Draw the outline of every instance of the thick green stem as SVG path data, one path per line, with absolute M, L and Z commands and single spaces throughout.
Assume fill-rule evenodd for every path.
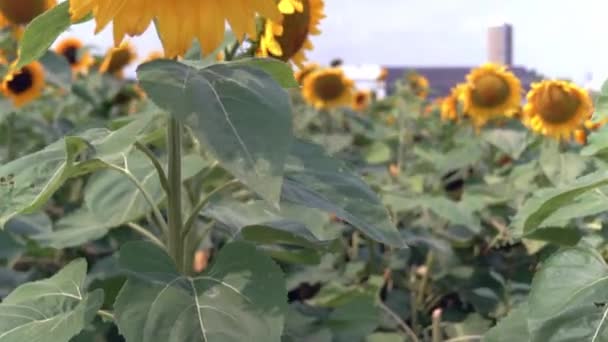
M 182 230 L 183 226 L 182 221 L 182 172 L 181 168 L 182 150 L 182 125 L 175 118 L 170 118 L 168 124 L 167 146 L 168 150 L 168 181 L 169 185 L 168 206 L 169 248 L 169 253 L 175 261 L 179 271 L 183 271 L 184 259 L 184 249 L 182 235 Z

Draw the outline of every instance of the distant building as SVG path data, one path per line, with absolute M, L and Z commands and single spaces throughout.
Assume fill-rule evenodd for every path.
M 487 45 L 488 61 L 509 66 L 513 65 L 513 29 L 511 24 L 504 24 L 500 26 L 490 27 L 487 34 Z

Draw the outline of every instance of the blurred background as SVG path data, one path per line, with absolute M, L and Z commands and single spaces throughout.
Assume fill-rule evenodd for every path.
M 327 18 L 321 24 L 323 34 L 312 38 L 316 50 L 308 54 L 310 60 L 325 64 L 336 58 L 342 59 L 348 74 L 360 83 L 375 76 L 381 65 L 390 68 L 415 68 L 425 75 L 421 68 L 459 67 L 468 69 L 489 60 L 505 58 L 504 62 L 547 77 L 569 79 L 591 89 L 599 89 L 608 75 L 608 45 L 604 43 L 608 28 L 604 23 L 607 6 L 606 1 L 594 0 L 567 1 L 563 0 L 515 0 L 506 2 L 481 0 L 446 1 L 382 0 L 371 1 L 355 0 L 330 0 L 325 2 Z M 96 42 L 98 51 L 102 54 L 111 44 L 111 28 L 106 29 L 100 36 L 93 37 L 92 22 L 76 26 L 65 35 L 77 36 L 88 42 Z M 143 58 L 151 51 L 160 50 L 160 44 L 153 31 L 149 31 L 144 37 L 132 40 Z M 433 76 L 429 75 L 430 83 L 439 86 Z M 504 24 L 504 31 L 490 29 Z M 455 78 L 461 81 L 461 71 Z M 509 56 L 499 56 L 500 52 Z

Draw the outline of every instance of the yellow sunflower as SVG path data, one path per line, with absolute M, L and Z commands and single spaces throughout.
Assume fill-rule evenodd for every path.
M 56 5 L 57 1 L 55 0 L 0 0 L 0 10 L 6 19 L 15 25 L 25 25 L 38 16 Z
M 45 85 L 45 74 L 42 65 L 38 62 L 34 62 L 18 70 L 13 71 L 6 75 L 2 83 L 2 91 L 6 97 L 11 99 L 15 107 L 21 107 L 40 97 L 40 96 Z
M 73 72 L 80 73 L 86 73 L 90 66 L 94 64 L 94 60 L 88 50 L 84 49 L 84 45 L 83 42 L 76 38 L 66 38 L 59 43 L 55 49 L 56 53 L 60 55 L 64 56 L 70 65 Z
M 419 98 L 424 99 L 428 96 L 429 88 L 429 83 L 428 79 L 421 75 L 416 73 L 411 73 L 407 75 L 407 85 L 410 91 Z
M 328 68 L 315 71 L 305 78 L 302 90 L 303 98 L 317 109 L 328 109 L 343 106 L 349 106 L 352 102 L 354 82 L 346 77 L 341 68 Z
M 133 36 L 141 35 L 150 25 L 153 20 L 164 47 L 166 57 L 171 58 L 183 55 L 191 45 L 192 41 L 197 37 L 204 52 L 209 53 L 215 50 L 223 42 L 226 21 L 228 21 L 232 30 L 237 38 L 241 39 L 246 35 L 253 37 L 257 37 L 256 20 L 256 13 L 278 22 L 282 19 L 274 0 L 170 0 L 70 0 L 70 12 L 72 21 L 78 21 L 92 12 L 96 22 L 96 33 L 100 31 L 112 21 L 115 45 L 119 45 L 126 35 Z
M 454 121 L 458 122 L 460 119 L 458 111 L 458 107 L 460 99 L 461 93 L 466 89 L 466 84 L 462 83 L 451 89 L 450 95 L 441 100 L 440 113 L 442 121 Z
M 304 66 L 304 67 L 300 69 L 295 72 L 294 76 L 297 82 L 301 85 L 302 85 L 306 77 L 312 73 L 314 71 L 319 69 L 321 67 L 317 64 L 315 63 L 311 63 Z
M 110 48 L 103 61 L 100 67 L 100 72 L 105 73 L 112 74 L 118 77 L 122 77 L 123 69 L 137 58 L 136 52 L 131 44 L 125 41 L 118 47 Z
M 508 116 L 515 112 L 521 103 L 522 98 L 521 91 L 522 93 L 521 83 L 517 77 L 503 66 L 488 63 L 472 70 L 467 76 L 467 86 L 463 91 L 461 95 L 465 113 L 470 116 L 476 126 L 479 127 L 485 124 L 488 120 L 506 115 Z
M 358 111 L 362 111 L 368 108 L 371 102 L 371 97 L 372 99 L 371 92 L 368 90 L 360 90 L 355 93 L 353 97 L 352 106 L 353 110 Z
M 302 68 L 306 58 L 305 51 L 314 48 L 309 38 L 312 35 L 316 35 L 320 34 L 319 25 L 321 20 L 325 17 L 323 0 L 280 0 L 278 6 L 279 10 L 283 15 L 282 21 L 275 21 L 271 19 L 266 20 L 263 33 L 260 39 L 258 55 L 264 57 L 270 56 L 285 61 L 291 61 L 299 67 Z
M 532 88 L 527 95 L 527 103 L 524 107 L 524 123 L 533 130 L 544 135 L 550 136 L 560 139 L 569 139 L 573 131 L 584 125 L 585 120 L 589 119 L 593 112 L 593 106 L 591 98 L 587 91 L 570 82 L 562 81 L 551 81 L 548 80 L 532 84 Z

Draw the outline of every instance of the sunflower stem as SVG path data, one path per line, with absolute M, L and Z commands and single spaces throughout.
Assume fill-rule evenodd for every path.
M 181 134 L 183 129 L 181 124 L 177 119 L 170 117 L 168 124 L 167 144 L 168 150 L 168 183 L 169 188 L 168 203 L 169 248 L 169 253 L 174 260 L 179 272 L 183 272 L 184 260 L 184 252 L 182 234 L 183 223 L 182 220 L 182 171 L 181 167 L 182 151 L 182 138 Z

